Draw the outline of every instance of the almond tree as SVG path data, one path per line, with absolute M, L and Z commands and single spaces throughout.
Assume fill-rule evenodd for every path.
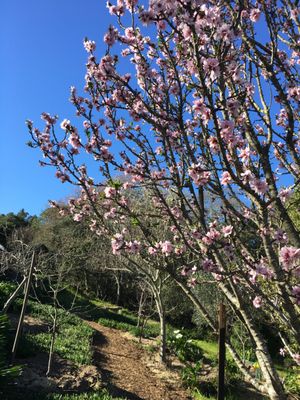
M 300 322 L 299 317 L 300 288 L 299 283 L 300 236 L 287 210 L 287 200 L 299 184 L 299 104 L 300 96 L 299 73 L 299 43 L 300 11 L 297 1 L 252 1 L 151 0 L 146 7 L 137 0 L 119 0 L 114 4 L 108 3 L 109 12 L 116 17 L 116 26 L 110 26 L 104 38 L 107 48 L 106 54 L 98 60 L 95 41 L 85 39 L 84 45 L 89 55 L 85 80 L 85 97 L 78 95 L 74 87 L 71 91 L 71 100 L 84 124 L 80 132 L 69 120 L 62 120 L 59 131 L 55 126 L 59 118 L 42 113 L 45 127 L 41 132 L 28 120 L 33 145 L 41 148 L 44 158 L 40 165 L 54 165 L 57 178 L 82 187 L 81 200 L 70 206 L 75 219 L 99 217 L 97 199 L 104 190 L 107 212 L 111 218 L 124 223 L 134 220 L 143 238 L 137 250 L 144 258 L 162 256 L 173 266 L 172 273 L 174 278 L 214 328 L 213 320 L 190 288 L 197 283 L 195 268 L 207 274 L 207 280 L 215 280 L 219 290 L 244 327 L 255 347 L 256 356 L 263 378 L 258 381 L 247 369 L 228 339 L 227 345 L 247 381 L 272 399 L 285 399 L 286 395 L 263 337 L 253 317 L 257 311 L 276 327 L 286 351 L 299 363 Z M 127 194 L 130 188 L 147 188 L 157 213 L 143 218 L 132 207 Z M 121 231 L 112 238 L 112 251 L 132 251 L 132 245 Z M 81 153 L 88 153 L 99 165 L 100 176 L 90 177 Z M 158 215 L 169 229 L 164 240 L 158 239 L 154 225 Z M 125 173 L 131 183 L 114 184 L 115 174 Z M 219 212 L 214 214 L 208 197 L 217 203 Z M 96 218 L 90 228 L 102 230 Z

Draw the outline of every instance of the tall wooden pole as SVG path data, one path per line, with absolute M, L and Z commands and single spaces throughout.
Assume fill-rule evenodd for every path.
M 29 272 L 27 279 L 27 283 L 25 291 L 23 303 L 21 313 L 20 315 L 17 329 L 13 346 L 12 351 L 12 362 L 14 361 L 20 336 L 21 334 L 24 318 L 29 293 L 30 289 L 31 281 L 35 264 L 36 259 L 36 255 L 34 250 L 33 252 Z
M 224 400 L 225 398 L 225 372 L 226 350 L 225 344 L 226 332 L 226 314 L 225 305 L 222 303 L 220 303 L 219 312 L 219 355 L 218 378 L 218 393 L 217 400 Z

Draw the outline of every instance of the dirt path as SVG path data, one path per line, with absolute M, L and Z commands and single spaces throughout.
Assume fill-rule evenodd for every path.
M 147 351 L 139 346 L 118 330 L 108 328 L 94 322 L 86 321 L 97 332 L 94 338 L 94 364 L 102 371 L 102 380 L 112 395 L 126 398 L 130 400 L 187 400 L 191 398 L 185 390 L 180 385 L 179 380 L 175 381 L 174 374 L 167 375 L 165 367 L 161 367 L 161 376 L 159 376 L 159 370 L 156 365 L 155 371 L 148 365 L 146 360 L 150 358 Z

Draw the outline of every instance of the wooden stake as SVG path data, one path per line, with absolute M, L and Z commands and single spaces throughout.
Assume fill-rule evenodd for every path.
M 6 313 L 8 309 L 13 302 L 16 298 L 26 282 L 28 278 L 25 276 L 22 281 L 19 285 L 14 292 L 6 302 L 3 308 L 2 312 L 5 313 Z
M 219 357 L 218 380 L 218 393 L 217 400 L 224 400 L 225 398 L 225 372 L 226 350 L 225 344 L 226 332 L 226 314 L 225 305 L 221 303 L 220 302 L 219 313 Z
M 25 312 L 28 299 L 29 292 L 34 268 L 36 259 L 36 257 L 35 250 L 32 255 L 32 258 L 29 272 L 28 276 L 27 281 L 22 308 L 20 316 L 13 346 L 12 351 L 12 362 L 14 361 L 20 336 L 22 330 Z

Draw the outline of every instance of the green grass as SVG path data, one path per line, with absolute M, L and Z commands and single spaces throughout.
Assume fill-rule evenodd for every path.
M 11 388 L 11 390 L 6 392 L 3 400 L 126 400 L 126 398 L 117 398 L 110 395 L 106 389 L 104 389 L 94 392 L 87 392 L 76 394 L 60 394 L 56 393 L 34 392 L 30 391 L 26 389 L 23 390 L 22 393 L 15 389 L 18 388 Z
M 212 361 L 216 361 L 218 357 L 218 344 L 215 342 L 210 342 L 202 340 L 194 340 L 193 342 L 199 347 L 203 350 L 204 357 Z
M 92 364 L 92 351 L 91 344 L 94 331 L 78 317 L 60 309 L 58 312 L 58 328 L 55 343 L 55 347 L 54 352 L 63 358 L 74 362 L 77 364 Z M 20 356 L 27 356 L 38 351 L 48 352 L 49 350 L 51 338 L 51 333 L 48 331 L 35 334 L 26 334 L 20 347 Z M 28 309 L 31 315 L 39 319 L 52 326 L 52 321 L 51 316 L 54 310 L 52 306 L 43 304 L 41 304 L 30 301 Z
M 46 399 L 49 400 L 121 400 L 121 398 L 116 398 L 111 396 L 106 390 L 103 390 L 99 392 L 84 393 L 78 394 L 61 395 L 59 394 L 52 394 L 47 396 Z M 122 400 L 127 400 L 123 398 L 122 398 Z
M 212 400 L 217 398 L 214 397 L 209 397 L 205 396 L 197 391 L 196 391 L 191 395 L 193 395 L 193 399 L 196 400 Z

